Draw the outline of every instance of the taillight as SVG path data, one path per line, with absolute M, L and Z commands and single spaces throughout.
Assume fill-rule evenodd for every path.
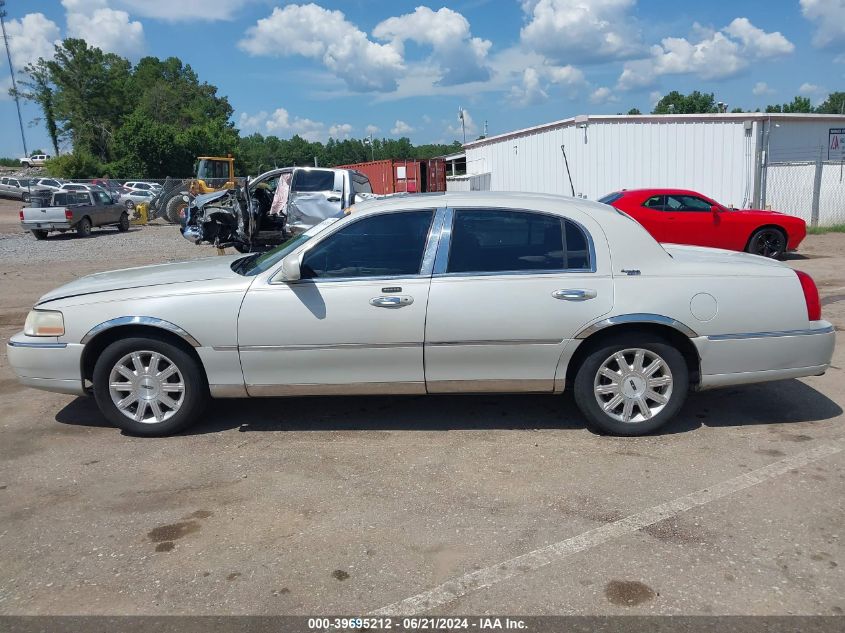
M 73 214 L 72 210 L 68 209 L 65 209 L 65 218 L 69 221 L 73 219 Z
M 24 212 L 25 211 L 21 210 L 19 212 L 19 218 L 22 223 L 24 220 Z
M 821 306 L 819 294 L 816 285 L 811 276 L 806 273 L 799 271 L 795 271 L 799 279 L 804 296 L 809 320 L 816 321 L 821 319 Z

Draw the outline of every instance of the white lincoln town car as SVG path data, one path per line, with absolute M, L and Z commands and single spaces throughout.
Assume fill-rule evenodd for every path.
M 89 275 L 42 296 L 26 320 L 25 329 L 8 342 L 9 361 L 24 385 L 70 394 L 92 394 L 105 418 L 129 433 L 150 436 L 174 433 L 196 421 L 210 397 L 512 392 L 557 393 L 569 388 L 588 423 L 609 434 L 636 435 L 654 431 L 677 414 L 690 390 L 818 375 L 828 368 L 834 348 L 834 328 L 821 318 L 818 292 L 811 278 L 776 261 L 752 255 L 705 248 L 658 244 L 637 222 L 615 208 L 583 200 L 536 194 L 478 192 L 399 196 L 360 203 L 339 218 L 328 219 L 273 250 L 259 254 L 227 256 Z

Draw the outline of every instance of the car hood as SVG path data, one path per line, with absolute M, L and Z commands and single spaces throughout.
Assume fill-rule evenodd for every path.
M 93 274 L 77 279 L 46 294 L 39 299 L 38 304 L 70 297 L 119 290 L 228 278 L 241 278 L 231 268 L 231 263 L 244 255 L 231 256 L 218 256 L 183 262 L 138 267 Z

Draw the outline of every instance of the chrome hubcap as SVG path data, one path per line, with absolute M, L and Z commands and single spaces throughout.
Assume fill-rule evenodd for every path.
M 672 395 L 673 379 L 669 366 L 661 357 L 652 351 L 638 348 L 631 348 L 615 352 L 604 361 L 596 374 L 594 382 L 594 392 L 596 400 L 603 411 L 613 419 L 626 423 L 635 423 L 647 420 L 658 414 L 668 403 Z
M 157 352 L 149 351 L 136 351 L 124 356 L 114 366 L 109 375 L 109 390 L 113 403 L 123 415 L 137 422 L 151 424 L 164 422 L 172 417 L 180 408 L 184 400 L 185 390 L 183 377 L 177 366 L 167 357 Z

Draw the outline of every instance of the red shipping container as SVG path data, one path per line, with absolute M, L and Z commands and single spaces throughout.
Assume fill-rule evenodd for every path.
M 340 168 L 354 169 L 366 175 L 370 181 L 374 193 L 381 195 L 404 192 L 411 193 L 434 191 L 445 191 L 445 162 L 441 159 L 422 160 L 408 159 L 390 159 L 364 163 L 341 165 Z

